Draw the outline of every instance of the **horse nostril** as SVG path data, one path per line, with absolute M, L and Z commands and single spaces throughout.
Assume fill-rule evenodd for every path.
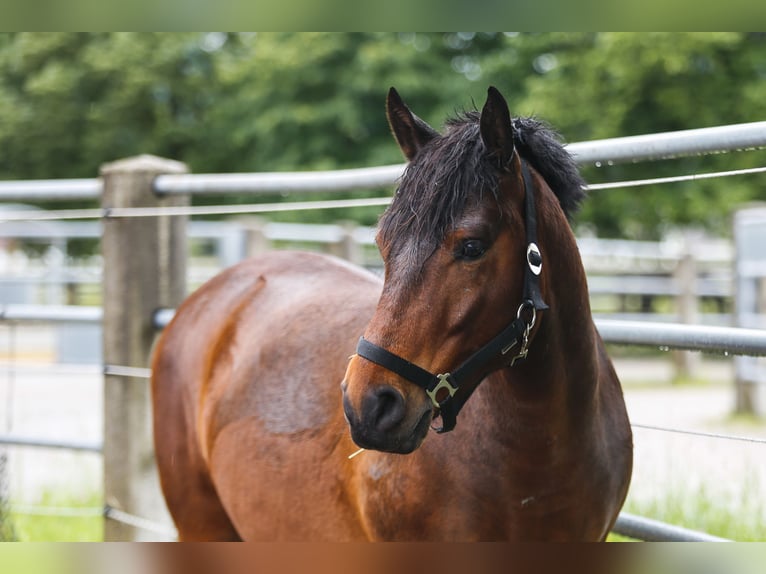
M 344 417 L 346 421 L 349 426 L 355 426 L 357 422 L 354 412 L 349 399 L 344 390 L 342 398 L 343 409 L 344 413 Z
M 368 395 L 364 402 L 363 409 L 364 416 L 371 422 L 371 426 L 380 432 L 385 432 L 391 430 L 402 422 L 406 413 L 403 395 L 391 386 L 382 386 L 377 388 Z

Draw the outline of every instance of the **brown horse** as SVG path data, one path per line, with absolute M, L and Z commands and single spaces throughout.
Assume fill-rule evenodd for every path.
M 571 158 L 548 128 L 532 119 L 512 119 L 501 93 L 491 87 L 483 110 L 449 121 L 443 136 L 412 114 L 392 88 L 387 101 L 388 122 L 409 163 L 392 203 L 381 220 L 377 239 L 385 264 L 385 280 L 327 256 L 278 252 L 244 262 L 218 275 L 186 300 L 158 342 L 153 367 L 154 420 L 157 461 L 167 503 L 182 539 L 315 540 L 602 540 L 608 535 L 626 495 L 632 466 L 632 439 L 619 382 L 592 321 L 585 276 L 568 219 L 582 197 L 582 181 Z M 349 459 L 360 446 L 368 449 Z

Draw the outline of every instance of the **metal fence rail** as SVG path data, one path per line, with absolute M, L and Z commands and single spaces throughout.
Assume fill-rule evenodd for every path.
M 766 356 L 766 330 L 663 323 L 636 321 L 625 321 L 601 319 L 596 321 L 596 325 L 604 340 L 610 343 L 659 347 L 663 348 L 715 352 L 731 355 Z
M 629 513 L 621 512 L 611 532 L 624 536 L 648 542 L 730 542 L 730 540 L 718 537 L 705 533 L 638 516 Z
M 0 321 L 27 322 L 47 322 L 58 323 L 62 322 L 71 323 L 99 323 L 102 319 L 103 312 L 101 307 L 87 306 L 59 305 L 4 304 L 0 306 Z
M 222 174 L 184 174 L 160 175 L 154 182 L 155 191 L 160 194 L 198 194 L 320 192 L 377 189 L 393 185 L 404 170 L 404 163 L 380 167 L 314 172 L 289 172 Z M 630 162 L 736 150 L 754 149 L 766 146 L 766 121 L 732 125 L 573 143 L 566 147 L 579 164 L 588 164 Z M 101 179 L 88 179 L 10 181 L 0 182 L 0 201 L 20 201 L 80 199 L 97 199 L 101 191 Z
M 672 158 L 693 155 L 700 155 L 726 151 L 756 149 L 766 146 L 766 121 L 755 122 L 671 132 L 597 140 L 570 144 L 567 148 L 578 163 L 609 163 L 634 162 Z
M 574 143 L 566 147 L 579 164 L 631 162 L 734 150 L 766 147 L 766 121 L 725 126 Z M 213 174 L 184 174 L 162 175 L 155 180 L 154 187 L 157 192 L 163 194 L 181 193 L 185 194 L 246 192 L 277 193 L 288 191 L 321 191 L 359 189 L 373 189 L 393 185 L 404 169 L 404 164 L 378 168 L 370 168 L 319 173 L 311 173 Z M 329 185 L 335 180 L 340 187 Z
M 155 177 L 153 190 L 159 195 L 189 194 L 319 192 L 377 189 L 393 185 L 404 169 L 404 164 L 371 168 L 318 172 L 239 174 L 194 174 L 176 173 Z M 569 144 L 568 149 L 578 163 L 602 165 L 766 147 L 766 121 L 752 123 Z M 607 342 L 677 349 L 711 351 L 732 355 L 766 356 L 766 331 L 692 325 L 598 319 L 595 324 Z M 109 191 L 109 179 L 94 179 L 0 182 L 0 201 L 24 201 L 78 199 L 98 199 L 104 190 Z M 105 314 L 100 307 L 0 305 L 0 322 L 42 321 L 96 323 L 102 321 Z M 723 539 L 622 512 L 613 531 L 644 540 L 683 540 L 710 541 Z M 0 445 L 18 446 L 26 445 L 44 448 L 65 448 L 100 453 L 107 458 L 116 450 L 106 445 L 68 443 L 35 438 L 7 436 L 0 438 Z M 115 384 L 118 377 L 139 378 L 147 375 L 147 370 L 109 365 L 103 371 L 111 377 L 110 384 Z M 154 313 L 154 325 L 160 329 L 172 318 L 173 309 L 165 309 Z M 120 208 L 119 204 L 114 211 L 94 210 L 93 218 L 114 217 Z M 143 215 L 150 218 L 162 213 L 151 206 Z M 137 216 L 136 208 L 123 208 L 124 216 Z M 69 218 L 83 218 L 82 211 L 72 210 Z M 181 207 L 179 213 L 194 213 L 193 209 Z M 62 214 L 49 213 L 52 218 L 62 218 Z M 116 363 L 120 359 L 104 359 Z M 175 198 L 161 200 L 173 202 Z
M 674 349 L 714 352 L 731 355 L 766 356 L 766 330 L 729 327 L 704 326 L 662 322 L 615 320 L 596 318 L 595 323 L 605 342 L 630 345 L 638 345 Z M 0 306 L 0 321 L 35 321 L 97 323 L 101 321 L 102 311 L 101 307 L 8 304 Z M 159 309 L 154 316 L 154 326 L 159 329 L 163 328 L 170 322 L 174 313 L 174 309 Z
M 95 199 L 99 197 L 102 187 L 100 179 L 96 178 L 82 179 L 38 180 L 14 181 L 0 181 L 0 201 L 34 201 Z

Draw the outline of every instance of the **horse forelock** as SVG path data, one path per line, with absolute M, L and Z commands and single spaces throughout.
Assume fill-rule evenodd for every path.
M 408 165 L 403 174 L 391 205 L 381 218 L 379 225 L 379 240 L 381 248 L 389 253 L 389 258 L 400 262 L 399 269 L 406 269 L 416 277 L 429 257 L 436 251 L 448 232 L 453 229 L 467 208 L 479 204 L 488 197 L 498 202 L 498 177 L 495 165 L 488 156 L 480 132 L 480 112 L 470 111 L 447 121 L 445 133 L 431 140 Z M 584 182 L 574 161 L 561 143 L 558 135 L 545 124 L 533 118 L 516 118 L 514 122 L 517 150 L 524 159 L 530 162 L 552 189 L 567 218 L 576 210 L 584 196 Z
M 488 193 L 496 198 L 497 186 L 497 176 L 480 137 L 477 112 L 470 112 L 461 117 L 448 121 L 445 133 L 429 142 L 407 166 L 401 178 L 392 203 L 381 218 L 379 225 L 379 241 L 393 259 L 404 259 L 402 267 L 411 270 L 420 269 L 428 258 L 436 251 L 448 232 L 453 229 L 469 204 L 481 202 Z

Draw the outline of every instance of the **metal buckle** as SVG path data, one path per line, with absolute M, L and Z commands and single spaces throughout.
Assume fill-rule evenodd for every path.
M 439 390 L 445 388 L 448 392 L 450 398 L 454 396 L 458 389 L 459 388 L 453 386 L 449 380 L 450 373 L 436 375 L 440 382 L 431 390 L 426 390 L 426 392 L 435 407 L 439 408 L 441 406 L 436 397 Z

